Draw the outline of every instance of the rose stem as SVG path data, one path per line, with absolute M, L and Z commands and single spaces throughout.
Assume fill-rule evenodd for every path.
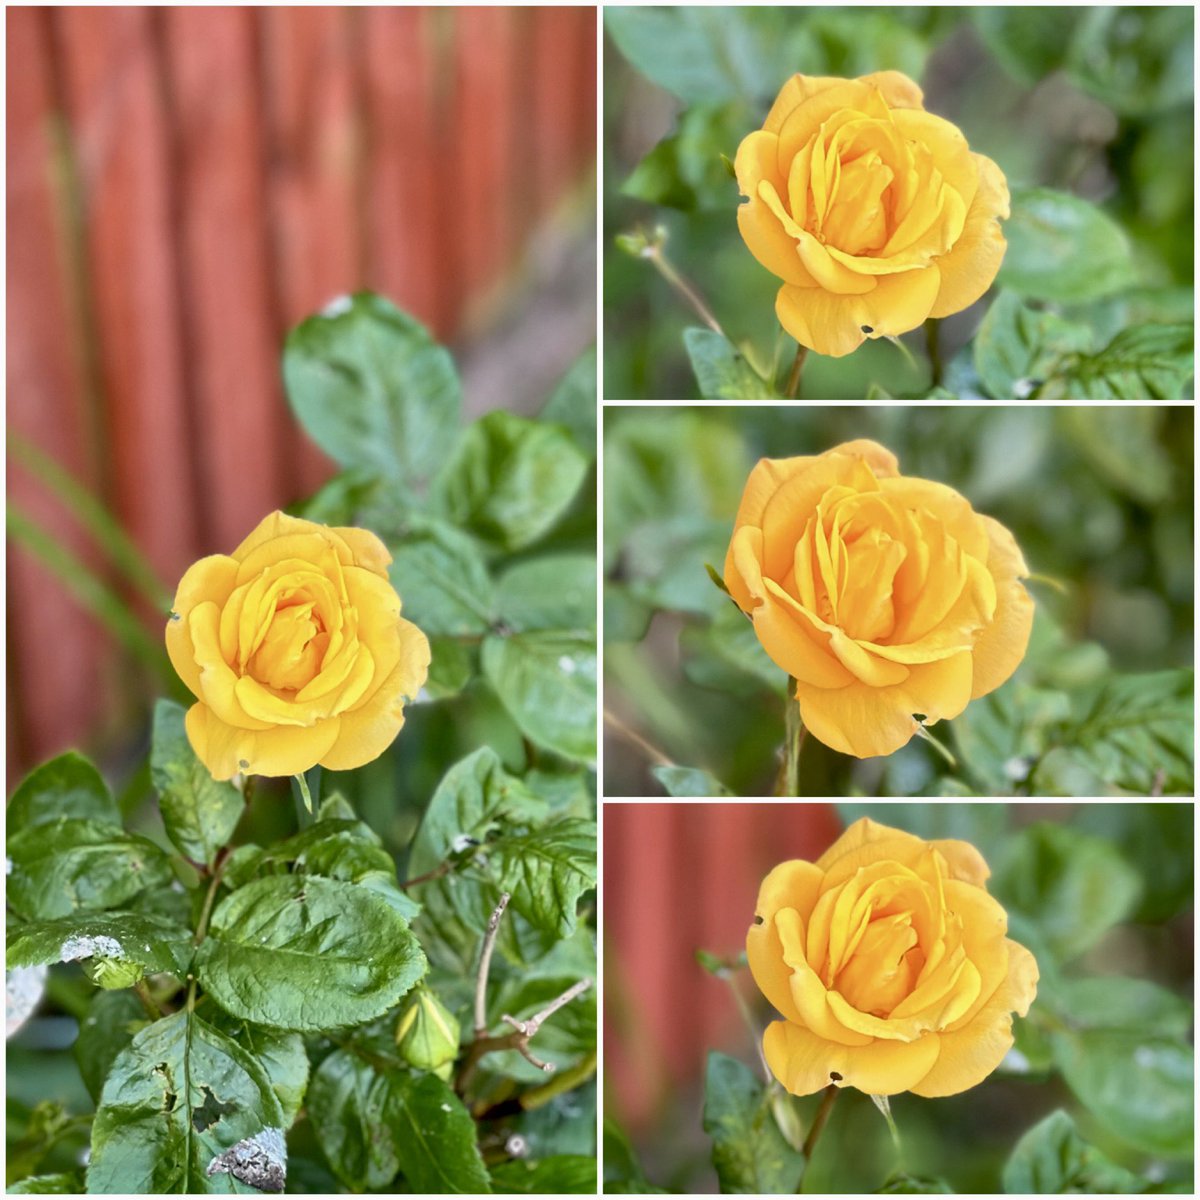
M 808 352 L 808 348 L 803 345 L 798 344 L 785 389 L 785 398 L 795 399 L 800 397 L 800 388 L 801 376 Z
M 695 310 L 704 322 L 715 332 L 724 337 L 724 331 L 715 317 L 695 288 L 680 274 L 665 256 L 659 243 L 649 241 L 641 252 L 642 256 L 649 261 L 662 276 Z
M 799 767 L 802 748 L 807 733 L 801 719 L 799 705 L 795 697 L 796 680 L 789 678 L 785 712 L 785 734 L 783 766 L 776 787 L 776 795 L 794 797 L 800 795 L 800 776 Z
M 800 1182 L 797 1186 L 797 1193 L 802 1192 L 804 1177 L 807 1172 L 817 1142 L 828 1121 L 833 1106 L 840 1090 L 835 1084 L 830 1084 L 824 1091 L 821 1102 L 802 1148 L 802 1153 L 804 1160 Z
M 931 387 L 936 388 L 942 384 L 943 374 L 943 366 L 940 351 L 940 319 L 928 318 L 925 323 L 926 346 L 931 368 Z

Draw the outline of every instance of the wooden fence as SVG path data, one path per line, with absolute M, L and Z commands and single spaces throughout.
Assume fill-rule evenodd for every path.
M 671 1092 L 699 1088 L 708 1049 L 723 1049 L 751 1062 L 754 1052 L 727 984 L 701 969 L 694 953 L 703 949 L 723 957 L 741 954 L 761 881 L 772 867 L 791 858 L 816 859 L 834 841 L 842 826 L 832 804 L 673 803 L 607 803 L 603 810 L 603 844 L 605 1085 L 611 1112 L 635 1132 L 652 1121 Z M 737 979 L 747 1000 L 755 1004 L 756 991 L 747 971 Z
M 195 556 L 235 544 L 260 515 L 314 488 L 331 466 L 302 439 L 280 396 L 277 357 L 285 329 L 335 296 L 366 285 L 387 295 L 445 337 L 455 334 L 468 304 L 514 264 L 539 218 L 595 165 L 595 12 L 594 8 L 82 7 L 7 10 L 8 193 L 8 408 L 10 429 L 39 447 L 110 506 L 164 580 L 173 582 Z M 113 716 L 115 658 L 101 630 L 42 565 L 10 542 L 8 557 L 9 776 L 87 735 Z M 92 567 L 102 569 L 93 547 L 12 452 L 9 495 L 16 506 Z

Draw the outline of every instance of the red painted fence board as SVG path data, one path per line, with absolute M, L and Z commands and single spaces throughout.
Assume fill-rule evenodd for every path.
M 590 8 L 234 7 L 15 7 L 8 10 L 8 421 L 103 498 L 170 586 L 198 555 L 233 546 L 263 513 L 315 489 L 333 468 L 293 424 L 282 397 L 277 364 L 282 336 L 293 323 L 339 295 L 367 286 L 382 291 L 448 339 L 517 263 L 537 221 L 595 170 L 595 10 Z M 134 692 L 127 663 L 55 579 L 19 546 L 9 545 L 8 557 L 9 784 L 33 763 L 97 733 L 97 720 L 116 721 Z M 100 573 L 107 569 L 59 503 L 10 455 L 10 498 Z

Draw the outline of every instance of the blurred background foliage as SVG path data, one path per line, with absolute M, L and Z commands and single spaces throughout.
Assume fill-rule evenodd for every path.
M 605 795 L 772 794 L 783 735 L 785 675 L 762 652 L 749 622 L 707 576 L 706 563 L 722 571 L 736 507 L 750 469 L 757 458 L 819 453 L 851 438 L 873 437 L 898 455 L 902 473 L 945 482 L 1013 531 L 1036 578 L 1028 583 L 1038 610 L 1029 652 L 1013 679 L 934 731 L 958 756 L 955 769 L 919 739 L 889 757 L 856 761 L 807 738 L 801 757 L 803 795 L 1030 794 L 1038 795 L 1191 794 L 1193 788 L 1192 647 L 1193 625 L 1193 413 L 1191 407 L 806 407 L 606 408 L 604 526 L 607 749 Z
M 994 872 L 987 888 L 1008 909 L 1010 937 L 1034 951 L 1040 970 L 1038 994 L 1027 1018 L 1014 1021 L 1015 1044 L 997 1071 L 979 1086 L 957 1096 L 932 1100 L 906 1095 L 891 1098 L 903 1145 L 902 1167 L 883 1120 L 867 1097 L 848 1088 L 839 1097 L 804 1178 L 804 1192 L 1121 1193 L 1193 1193 L 1193 1136 L 1193 806 L 1160 802 L 1131 805 L 839 804 L 845 825 L 863 816 L 927 837 L 963 838 L 979 848 Z M 697 956 L 696 975 L 714 969 L 752 998 L 751 1031 L 738 1026 L 734 996 L 728 996 L 729 1034 L 716 1048 L 696 1046 L 692 1078 L 666 1098 L 652 1121 L 629 1125 L 610 1096 L 606 1112 L 606 1191 L 795 1191 L 803 1162 L 798 1152 L 820 1098 L 790 1099 L 775 1083 L 766 1087 L 749 1043 L 776 1014 L 753 987 L 739 945 L 723 945 Z M 707 806 L 696 806 L 695 819 L 703 824 Z M 707 1075 L 702 1129 L 700 1092 Z
M 605 396 L 612 398 L 768 398 L 776 393 L 793 353 L 774 316 L 775 279 L 747 251 L 736 229 L 737 187 L 721 157 L 733 158 L 741 138 L 758 127 L 781 84 L 794 73 L 852 77 L 883 69 L 899 69 L 923 85 L 927 109 L 960 125 L 972 148 L 999 163 L 1013 192 L 1013 217 L 1004 225 L 1009 248 L 996 288 L 970 309 L 938 323 L 942 370 L 934 372 L 921 329 L 903 338 L 912 355 L 880 339 L 837 361 L 810 354 L 802 394 L 816 398 L 869 398 L 873 395 L 1015 398 L 1177 398 L 1191 394 L 1193 293 L 1193 7 L 820 7 L 682 7 L 669 9 L 608 7 L 605 14 Z M 663 252 L 707 300 L 728 338 L 682 338 L 697 316 L 637 254 L 664 238 Z

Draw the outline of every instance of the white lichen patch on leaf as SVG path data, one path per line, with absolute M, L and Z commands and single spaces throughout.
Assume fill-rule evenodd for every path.
M 282 1130 L 268 1127 L 252 1137 L 242 1140 L 213 1159 L 206 1171 L 208 1177 L 221 1173 L 228 1173 L 238 1180 L 264 1192 L 282 1192 L 286 1181 L 286 1147 Z

